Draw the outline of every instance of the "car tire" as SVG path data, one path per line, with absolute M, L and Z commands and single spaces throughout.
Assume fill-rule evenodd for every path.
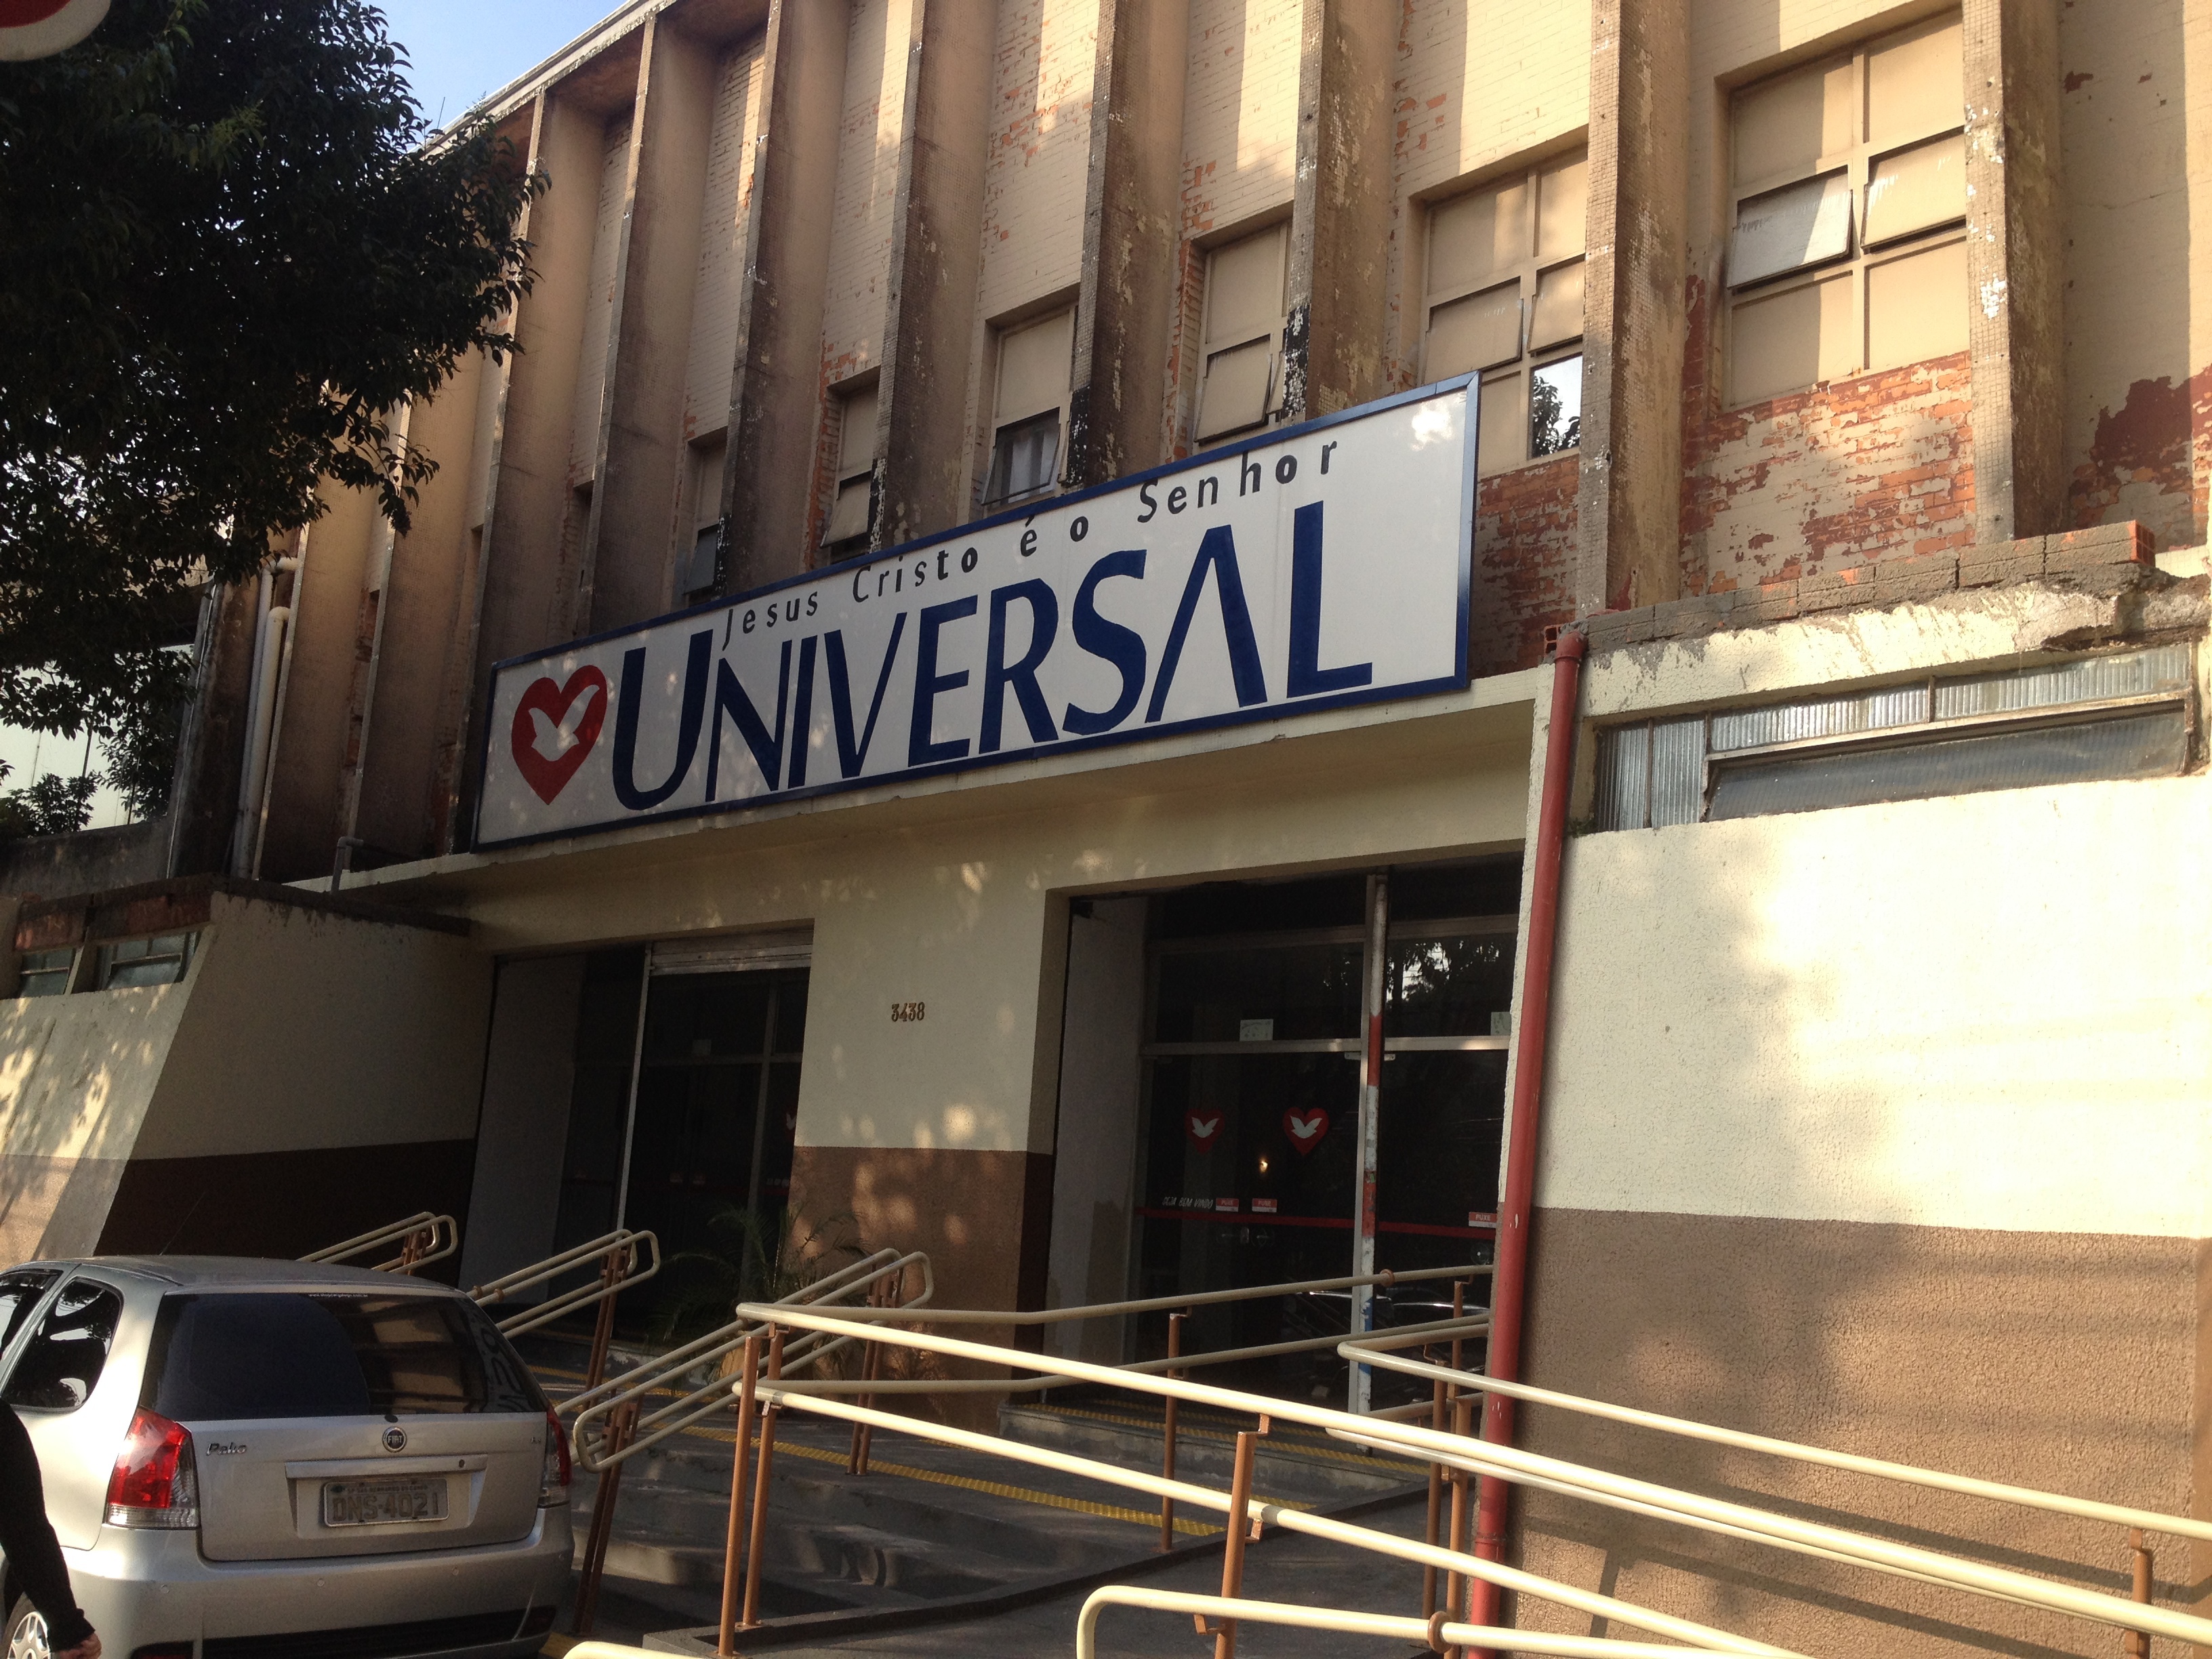
M 3 1659 L 52 1659 L 52 1650 L 46 1622 L 27 1596 L 17 1596 L 8 1615 Z

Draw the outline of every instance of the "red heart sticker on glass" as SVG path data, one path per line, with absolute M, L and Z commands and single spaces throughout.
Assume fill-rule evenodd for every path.
M 1224 1114 L 1218 1109 L 1187 1109 L 1185 1116 L 1186 1131 L 1192 1144 L 1200 1151 L 1209 1150 L 1218 1138 L 1224 1125 Z
M 534 681 L 523 692 L 515 708 L 510 735 L 511 751 L 518 769 L 540 800 L 550 805 L 562 791 L 591 751 L 603 726 L 609 699 L 607 680 L 598 666 L 586 665 L 577 669 L 562 686 L 548 676 Z
M 1325 1110 L 1316 1107 L 1302 1109 L 1292 1108 L 1285 1111 L 1282 1121 L 1285 1133 L 1292 1147 L 1303 1154 L 1309 1153 L 1326 1138 L 1330 1127 L 1330 1117 Z

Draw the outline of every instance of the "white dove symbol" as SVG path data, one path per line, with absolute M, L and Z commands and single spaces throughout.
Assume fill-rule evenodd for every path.
M 1191 1126 L 1193 1133 L 1201 1139 L 1212 1135 L 1219 1125 L 1220 1119 L 1217 1116 L 1202 1120 L 1193 1120 Z
M 592 699 L 600 689 L 595 684 L 586 684 L 569 704 L 557 726 L 541 708 L 532 706 L 529 710 L 534 726 L 533 749 L 548 762 L 556 760 L 579 741 L 575 732 Z
M 1317 1121 L 1293 1116 L 1288 1122 L 1293 1134 L 1301 1139 L 1310 1139 L 1318 1133 L 1321 1126 Z

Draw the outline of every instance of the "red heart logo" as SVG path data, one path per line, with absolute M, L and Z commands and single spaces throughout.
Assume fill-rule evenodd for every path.
M 1208 1150 L 1218 1138 L 1224 1122 L 1224 1114 L 1218 1109 L 1193 1109 L 1186 1110 L 1185 1121 L 1187 1133 L 1193 1145 L 1201 1151 Z
M 543 802 L 550 805 L 571 780 L 593 747 L 605 720 L 609 696 L 606 678 L 597 666 L 586 665 L 575 670 L 563 687 L 549 677 L 538 678 L 525 690 L 517 704 L 511 729 L 510 744 L 514 760 L 526 782 Z
M 1283 1118 L 1285 1132 L 1292 1147 L 1303 1155 L 1310 1152 L 1325 1139 L 1330 1128 L 1330 1117 L 1324 1109 L 1316 1107 L 1302 1110 L 1294 1107 L 1286 1110 Z

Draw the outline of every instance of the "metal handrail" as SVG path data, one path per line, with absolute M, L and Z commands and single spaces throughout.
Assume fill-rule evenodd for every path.
M 1745 1638 L 1463 1553 L 1255 1498 L 1248 1512 L 1261 1527 L 1274 1527 L 1403 1560 L 1484 1579 L 1582 1613 L 1715 1650 L 1770 1659 L 1802 1659 L 1792 1651 Z M 1231 1511 L 1234 1493 L 1055 1450 L 805 1394 L 776 1384 L 763 1383 L 757 1394 L 766 1403 L 910 1435 L 944 1445 L 976 1451 L 1216 1512 Z M 1278 1403 L 1261 1396 L 1236 1395 L 1246 1410 L 1279 1416 Z M 1206 1395 L 1228 1395 L 1228 1390 L 1206 1389 Z
M 724 1379 L 717 1376 L 650 1413 L 640 1414 L 618 1446 L 606 1444 L 606 1426 L 614 1412 L 672 1385 L 680 1386 L 679 1379 L 741 1346 L 748 1335 L 765 1328 L 760 1318 L 740 1312 L 739 1318 L 561 1402 L 556 1411 L 575 1413 L 570 1431 L 578 1464 L 595 1474 L 618 1466 L 629 1457 L 729 1407 Z M 933 1269 L 927 1253 L 885 1248 L 767 1305 L 781 1310 L 838 1304 L 847 1297 L 866 1293 L 880 1282 L 902 1279 L 910 1267 L 920 1266 L 924 1281 L 921 1293 L 905 1304 L 908 1309 L 925 1307 L 934 1295 Z M 789 1346 L 783 1356 L 787 1370 L 816 1364 L 834 1352 L 874 1339 L 867 1329 L 842 1334 L 822 1333 Z
M 2053 1493 L 1803 1444 L 1519 1383 L 1494 1380 L 1482 1374 L 1387 1354 L 1384 1345 L 1360 1339 L 1341 1344 L 1339 1352 L 1382 1369 L 1659 1431 L 1832 1468 L 2178 1537 L 2212 1543 L 2212 1522 Z
M 499 1330 L 510 1336 L 527 1333 L 575 1310 L 595 1305 L 655 1276 L 662 1266 L 660 1246 L 653 1231 L 620 1229 L 470 1290 L 469 1296 L 481 1306 L 496 1305 L 516 1293 L 618 1255 L 623 1257 L 621 1273 L 611 1279 L 603 1273 L 598 1282 L 587 1282 L 497 1321 Z M 639 1268 L 641 1246 L 649 1254 L 651 1265 Z
M 1310 1630 L 1398 1638 L 1416 1644 L 1503 1650 L 1553 1659 L 1681 1659 L 1685 1654 L 1724 1654 L 1741 1650 L 1621 1641 L 1611 1638 L 1553 1634 L 1294 1604 L 1285 1604 L 1118 1584 L 1102 1587 L 1087 1598 L 1079 1615 L 1075 1659 L 1097 1659 L 1097 1620 L 1108 1606 L 1184 1613 L 1203 1623 L 1209 1619 L 1295 1626 Z
M 1054 1368 L 1074 1378 L 1173 1399 L 1306 1424 L 1355 1443 L 1366 1444 L 1708 1530 L 1755 1535 L 1763 1542 L 1846 1560 L 1896 1576 L 1933 1580 L 1954 1588 L 2079 1617 L 2121 1629 L 2212 1645 L 2212 1620 L 1814 1522 L 1805 1522 L 1471 1437 L 1176 1379 L 1134 1376 L 1125 1369 L 1060 1359 Z M 1011 1349 L 908 1331 L 882 1330 L 874 1340 L 986 1363 L 1034 1366 L 1036 1357 Z M 804 1330 L 834 1332 L 852 1325 L 819 1314 L 740 1304 L 739 1315 Z M 781 1389 L 793 1405 L 816 1405 L 804 1392 Z
M 302 1262 L 333 1265 L 396 1242 L 403 1245 L 401 1255 L 372 1266 L 370 1271 L 406 1272 L 454 1255 L 459 1248 L 459 1226 L 453 1216 L 422 1212 L 298 1258 Z M 417 1234 L 430 1235 L 422 1250 L 410 1254 L 411 1242 Z

